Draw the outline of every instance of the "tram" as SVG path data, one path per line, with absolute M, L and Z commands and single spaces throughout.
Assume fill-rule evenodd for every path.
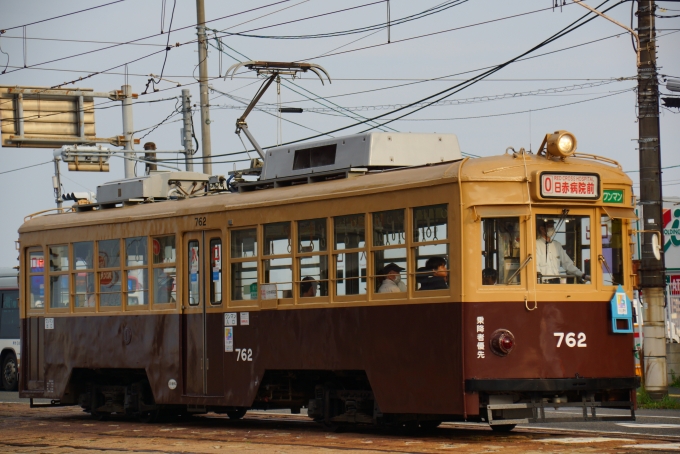
M 485 421 L 495 430 L 511 430 L 516 423 L 563 421 L 545 416 L 545 408 L 576 407 L 576 420 L 634 419 L 636 386 L 630 301 L 634 277 L 631 265 L 631 220 L 635 218 L 632 182 L 614 160 L 576 151 L 576 138 L 568 131 L 547 134 L 538 154 L 510 148 L 496 157 L 463 158 L 455 134 L 368 133 L 267 150 L 260 177 L 252 182 L 233 175 L 227 179 L 188 172 L 161 172 L 99 186 L 96 203 L 79 203 L 64 213 L 30 216 L 20 228 L 21 360 L 20 396 L 51 399 L 51 405 L 79 405 L 98 419 L 121 413 L 149 421 L 163 414 L 181 415 L 214 412 L 240 419 L 249 409 L 305 409 L 309 417 L 326 425 L 385 424 L 435 427 L 443 421 Z M 597 413 L 604 407 L 623 409 L 614 417 Z

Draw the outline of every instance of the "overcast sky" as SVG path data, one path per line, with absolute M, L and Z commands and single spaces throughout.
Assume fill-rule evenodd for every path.
M 322 65 L 331 75 L 332 84 L 323 85 L 311 75 L 281 87 L 282 104 L 308 109 L 305 113 L 285 115 L 281 133 L 284 143 L 354 124 L 358 119 L 374 117 L 446 89 L 524 53 L 587 13 L 587 9 L 572 3 L 553 10 L 550 0 L 389 1 L 392 22 L 439 6 L 435 13 L 392 26 L 389 39 L 385 28 L 349 34 L 334 33 L 382 24 L 388 15 L 386 2 L 301 0 L 205 1 L 207 26 L 221 36 L 225 54 L 210 46 L 209 71 L 214 89 L 249 101 L 259 84 L 248 72 L 227 80 L 217 77 L 238 60 L 309 61 Z M 638 166 L 635 81 L 636 61 L 629 33 L 602 18 L 598 18 L 526 56 L 531 58 L 508 65 L 488 78 L 447 98 L 458 102 L 427 108 L 388 125 L 399 132 L 457 133 L 463 152 L 479 156 L 502 154 L 508 146 L 537 149 L 545 133 L 564 128 L 576 134 L 579 151 L 617 159 L 637 184 Z M 23 27 L 30 23 L 108 3 L 88 1 L 0 0 L 0 28 L 8 31 L 0 37 L 0 73 L 7 63 L 6 73 L 0 76 L 0 85 L 82 87 L 104 92 L 119 89 L 125 82 L 125 62 L 133 93 L 143 94 L 150 73 L 166 78 L 134 104 L 135 137 L 155 142 L 160 150 L 180 150 L 181 115 L 176 113 L 154 131 L 148 130 L 175 112 L 176 98 L 152 103 L 146 101 L 179 97 L 182 85 L 191 90 L 193 102 L 198 104 L 196 24 L 195 1 L 129 0 Z M 25 215 L 54 207 L 52 149 L 0 149 L 0 172 L 43 163 L 31 168 L 0 174 L 5 195 L 1 200 L 3 221 L 0 225 L 0 266 L 18 265 L 14 242 Z M 211 93 L 212 151 L 216 156 L 245 150 L 234 131 L 235 120 L 243 111 L 241 103 L 216 91 Z M 680 78 L 680 18 L 658 18 L 658 64 L 662 75 Z M 114 156 L 109 173 L 68 172 L 62 163 L 62 181 L 65 192 L 93 190 L 103 182 L 123 178 L 123 159 Z M 680 114 L 661 108 L 662 167 L 680 166 Z M 95 115 L 97 137 L 111 137 L 122 133 L 120 103 L 98 99 Z M 257 111 L 248 116 L 248 126 L 263 147 L 277 142 L 277 121 L 273 116 Z M 601 10 L 616 4 L 607 14 L 630 26 L 632 2 L 607 1 Z M 680 167 L 664 170 L 664 196 L 680 196 Z M 212 173 L 225 175 L 244 154 L 216 158 Z M 680 3 L 659 1 L 659 15 L 680 15 Z M 304 97 L 347 108 L 342 115 Z M 274 85 L 262 100 L 262 106 L 277 103 Z M 172 20 L 171 46 L 164 69 L 164 49 Z M 271 39 L 331 33 L 339 36 L 298 39 Z M 367 128 L 361 125 L 333 135 L 357 133 Z M 200 142 L 198 111 L 193 116 Z M 145 37 L 134 44 L 112 46 Z M 385 116 L 391 119 L 407 111 Z

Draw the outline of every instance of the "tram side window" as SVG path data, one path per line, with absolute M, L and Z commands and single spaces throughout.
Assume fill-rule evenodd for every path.
M 482 233 L 482 285 L 509 284 L 521 284 L 521 273 L 516 273 L 520 265 L 520 225 L 518 217 L 504 217 L 500 218 L 483 218 L 481 223 Z
M 258 251 L 257 236 L 257 228 L 238 230 L 231 231 L 231 300 L 258 300 L 257 267 L 257 255 Z
M 298 285 L 296 291 L 299 297 L 303 298 L 319 296 L 328 296 L 328 257 L 325 252 L 327 251 L 326 218 L 298 221 L 298 239 L 297 243 L 299 267 Z
M 220 305 L 222 302 L 222 243 L 220 238 L 212 238 L 210 241 L 210 248 L 211 254 L 210 261 L 211 265 L 210 274 L 210 305 Z
M 413 208 L 413 242 L 418 245 L 414 247 L 417 268 L 416 275 L 417 290 L 449 289 L 449 275 L 448 228 L 448 214 L 447 205 L 438 205 Z
M 94 242 L 77 242 L 73 243 L 74 273 L 74 301 L 75 307 L 96 307 L 96 293 L 94 273 Z
M 263 255 L 271 257 L 263 260 L 263 276 L 265 284 L 277 284 L 277 298 L 291 298 L 293 289 L 292 256 L 292 248 L 291 225 L 290 221 L 278 223 L 266 224 L 263 227 Z
M 624 271 L 623 248 L 624 240 L 623 223 L 621 219 L 613 219 L 606 216 L 601 216 L 601 223 L 602 252 L 598 259 L 600 261 L 602 274 L 602 283 L 605 285 L 615 285 L 624 284 Z
M 58 245 L 54 246 L 49 246 L 50 274 L 50 308 L 67 308 L 69 304 L 70 291 L 69 290 L 69 249 L 68 245 Z
M 154 304 L 167 304 L 176 302 L 176 269 L 175 265 L 176 259 L 175 236 L 164 236 L 152 238 L 153 268 L 153 300 Z
M 148 244 L 147 237 L 134 237 L 125 239 L 125 255 L 126 259 L 125 282 L 127 283 L 125 293 L 127 306 L 148 306 Z
M 202 277 L 201 272 L 200 259 L 201 261 L 199 242 L 196 240 L 192 240 L 188 242 L 187 259 L 188 263 L 187 264 L 189 271 L 189 280 L 188 284 L 189 296 L 189 306 L 198 306 L 201 300 L 200 296 L 200 280 Z
M 29 269 L 29 282 L 30 290 L 29 301 L 31 309 L 43 309 L 44 307 L 45 290 L 44 285 L 44 256 L 43 251 L 30 251 L 28 255 Z
M 334 246 L 335 252 L 334 256 L 336 277 L 336 295 L 365 295 L 367 291 L 366 284 L 366 274 L 367 262 L 365 236 L 365 214 L 356 214 L 352 215 L 334 217 Z
M 589 283 L 591 262 L 590 251 L 590 216 L 567 215 L 554 215 L 540 214 L 536 215 L 537 236 L 536 243 L 536 266 L 538 283 L 547 284 L 572 284 Z
M 408 271 L 407 266 L 407 258 L 405 222 L 405 210 L 401 209 L 372 213 L 373 226 L 373 252 L 375 284 L 375 292 L 380 293 L 393 293 L 406 292 Z
M 103 240 L 98 242 L 98 262 L 99 268 L 98 277 L 99 287 L 100 307 L 121 307 L 122 299 L 122 290 L 120 262 L 120 240 L 116 239 L 114 240 Z

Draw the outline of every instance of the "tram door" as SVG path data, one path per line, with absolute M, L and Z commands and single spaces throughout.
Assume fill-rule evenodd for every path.
M 221 243 L 221 231 L 216 231 L 191 232 L 186 235 L 184 243 L 185 252 L 184 291 L 183 317 L 184 321 L 183 338 L 183 365 L 185 395 L 223 395 L 222 315 L 218 312 L 210 314 L 207 309 L 221 305 L 222 296 Z

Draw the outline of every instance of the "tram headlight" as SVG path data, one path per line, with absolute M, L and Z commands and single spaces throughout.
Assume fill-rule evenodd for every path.
M 577 143 L 575 136 L 571 133 L 563 130 L 559 130 L 552 134 L 551 133 L 547 139 L 547 150 L 550 155 L 561 158 L 565 158 L 572 155 L 576 151 Z

